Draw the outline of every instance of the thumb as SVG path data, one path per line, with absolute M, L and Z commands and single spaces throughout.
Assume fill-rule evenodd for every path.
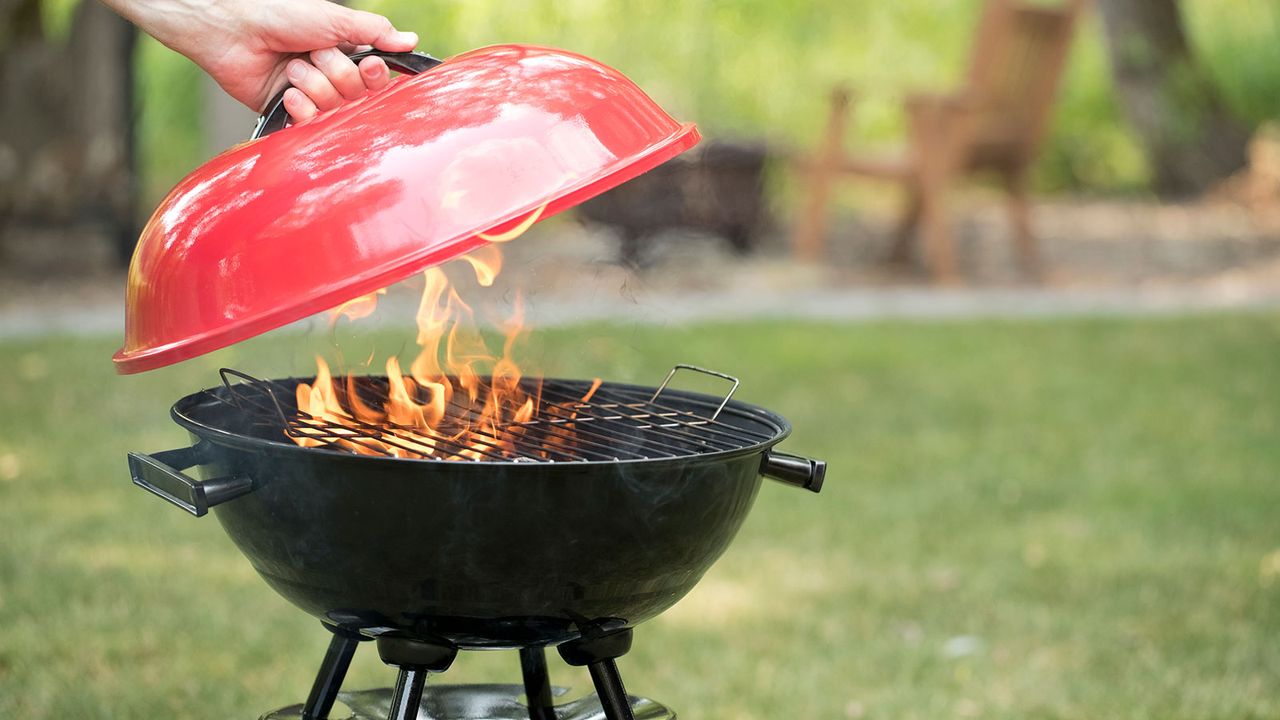
M 334 11 L 332 18 L 332 28 L 336 35 L 335 40 L 340 43 L 349 43 L 353 45 L 371 45 L 378 49 L 393 52 L 405 52 L 413 50 L 417 46 L 418 38 L 417 33 L 397 31 L 389 19 L 374 13 L 349 9 L 335 4 L 331 6 Z

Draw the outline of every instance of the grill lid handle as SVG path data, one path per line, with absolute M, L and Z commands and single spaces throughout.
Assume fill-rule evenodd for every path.
M 766 477 L 816 493 L 820 491 L 824 483 L 826 468 L 825 461 L 773 451 L 766 451 L 762 457 L 760 473 Z
M 193 479 L 180 471 L 207 462 L 205 444 L 199 443 L 192 447 L 158 452 L 151 455 L 129 452 L 128 459 L 132 481 L 138 486 L 197 517 L 205 515 L 211 507 L 244 495 L 253 489 L 253 479 L 243 476 L 229 476 L 200 481 Z
M 352 63 L 358 63 L 365 58 L 371 56 L 381 57 L 391 69 L 407 74 L 418 74 L 440 65 L 442 61 L 424 53 L 410 52 L 387 52 L 374 49 L 360 52 L 348 56 Z M 250 138 L 254 140 L 286 127 L 288 115 L 283 102 L 285 93 L 293 85 L 285 85 L 267 104 Z

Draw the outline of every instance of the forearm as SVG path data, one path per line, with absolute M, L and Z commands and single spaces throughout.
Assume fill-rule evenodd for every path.
M 188 57 L 208 71 L 217 59 L 217 48 L 209 41 L 213 38 L 233 36 L 244 23 L 244 17 L 255 13 L 254 3 L 240 0 L 100 0 L 106 5 L 166 46 Z

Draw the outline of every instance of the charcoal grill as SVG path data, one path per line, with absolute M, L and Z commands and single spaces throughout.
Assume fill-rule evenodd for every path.
M 269 719 L 330 717 L 357 645 L 373 640 L 383 660 L 400 669 L 395 688 L 342 695 L 355 718 L 482 720 L 663 720 L 675 716 L 659 703 L 627 695 L 614 661 L 629 650 L 633 628 L 683 597 L 727 547 L 745 518 L 765 476 L 817 492 L 824 478 L 822 462 L 775 451 L 791 427 L 777 414 L 732 398 L 737 380 L 723 397 L 687 392 L 662 383 L 652 387 L 573 380 L 522 380 L 537 412 L 459 434 L 457 429 L 476 419 L 458 405 L 440 422 L 410 428 L 317 416 L 299 410 L 294 379 L 261 380 L 225 369 L 221 385 L 179 399 L 171 417 L 191 434 L 189 447 L 128 457 L 134 483 L 196 516 L 212 513 L 265 581 L 288 601 L 318 618 L 333 636 L 307 702 L 263 715 Z M 699 141 L 695 126 L 676 122 L 618 71 L 573 53 L 522 44 L 477 49 L 442 61 L 417 53 L 381 54 L 403 74 L 379 92 L 288 128 L 277 102 L 251 138 L 198 168 L 168 194 L 144 229 L 129 272 L 124 345 L 113 358 L 119 373 L 134 373 L 169 365 L 330 309 L 494 242 L 507 241 L 537 222 L 656 167 Z M 460 649 L 518 649 L 523 673 L 521 686 L 424 687 L 426 674 L 446 670 Z M 546 662 L 545 648 L 590 671 L 596 695 L 557 705 Z M 387 394 L 388 378 L 362 377 L 346 391 L 368 403 Z
M 325 424 L 299 411 L 291 398 L 298 379 L 262 381 L 225 369 L 222 386 L 185 397 L 173 405 L 172 418 L 191 433 L 191 447 L 151 454 L 129 454 L 134 483 L 196 516 L 212 512 L 262 577 L 287 600 L 320 619 L 335 636 L 303 717 L 326 717 L 358 641 L 376 636 L 383 659 L 400 666 L 402 689 L 391 717 L 416 718 L 426 670 L 445 670 L 458 648 L 521 648 L 526 677 L 546 677 L 545 663 L 530 653 L 554 644 L 569 663 L 589 666 L 608 720 L 633 717 L 613 661 L 630 645 L 631 628 L 670 607 L 690 590 L 733 539 L 755 499 L 762 475 L 817 492 L 823 483 L 825 464 L 773 450 L 792 428 L 782 416 L 732 398 L 736 378 L 681 364 L 657 388 L 603 382 L 588 402 L 577 401 L 593 386 L 589 381 L 547 379 L 527 390 L 541 398 L 536 419 L 492 433 L 483 459 L 471 461 L 358 454 L 349 446 L 377 433 L 379 447 L 396 444 L 393 431 Z M 711 374 L 733 384 L 723 398 L 673 389 L 668 384 L 679 369 Z M 363 377 L 356 392 L 385 393 L 386 378 Z M 302 435 L 325 442 L 322 447 L 301 447 L 290 439 Z M 530 706 L 550 691 L 537 684 Z M 460 417 L 440 426 L 443 438 Z

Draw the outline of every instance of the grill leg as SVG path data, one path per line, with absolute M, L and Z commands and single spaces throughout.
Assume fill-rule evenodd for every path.
M 377 637 L 377 645 L 380 657 L 386 664 L 398 666 L 400 670 L 387 720 L 418 720 L 425 680 L 430 672 L 443 672 L 450 666 L 457 653 L 457 648 L 443 642 L 432 642 L 403 636 L 387 634 Z
M 588 668 L 606 716 L 607 720 L 634 720 L 632 709 L 627 694 L 616 665 L 614 659 L 605 659 L 588 664 Z
M 413 667 L 402 667 L 398 676 L 388 720 L 418 720 L 421 700 L 428 672 L 424 669 Z
M 325 625 L 333 635 L 302 712 L 302 720 L 325 720 L 331 711 L 359 642 L 366 640 L 364 636 Z
M 520 655 L 524 684 L 529 710 L 530 720 L 556 720 L 556 714 L 554 709 L 544 648 L 540 647 L 520 648 Z
M 634 720 L 630 702 L 616 665 L 615 660 L 630 649 L 633 631 L 626 629 L 595 637 L 586 637 L 559 645 L 559 652 L 568 664 L 576 666 L 587 665 L 607 720 Z

